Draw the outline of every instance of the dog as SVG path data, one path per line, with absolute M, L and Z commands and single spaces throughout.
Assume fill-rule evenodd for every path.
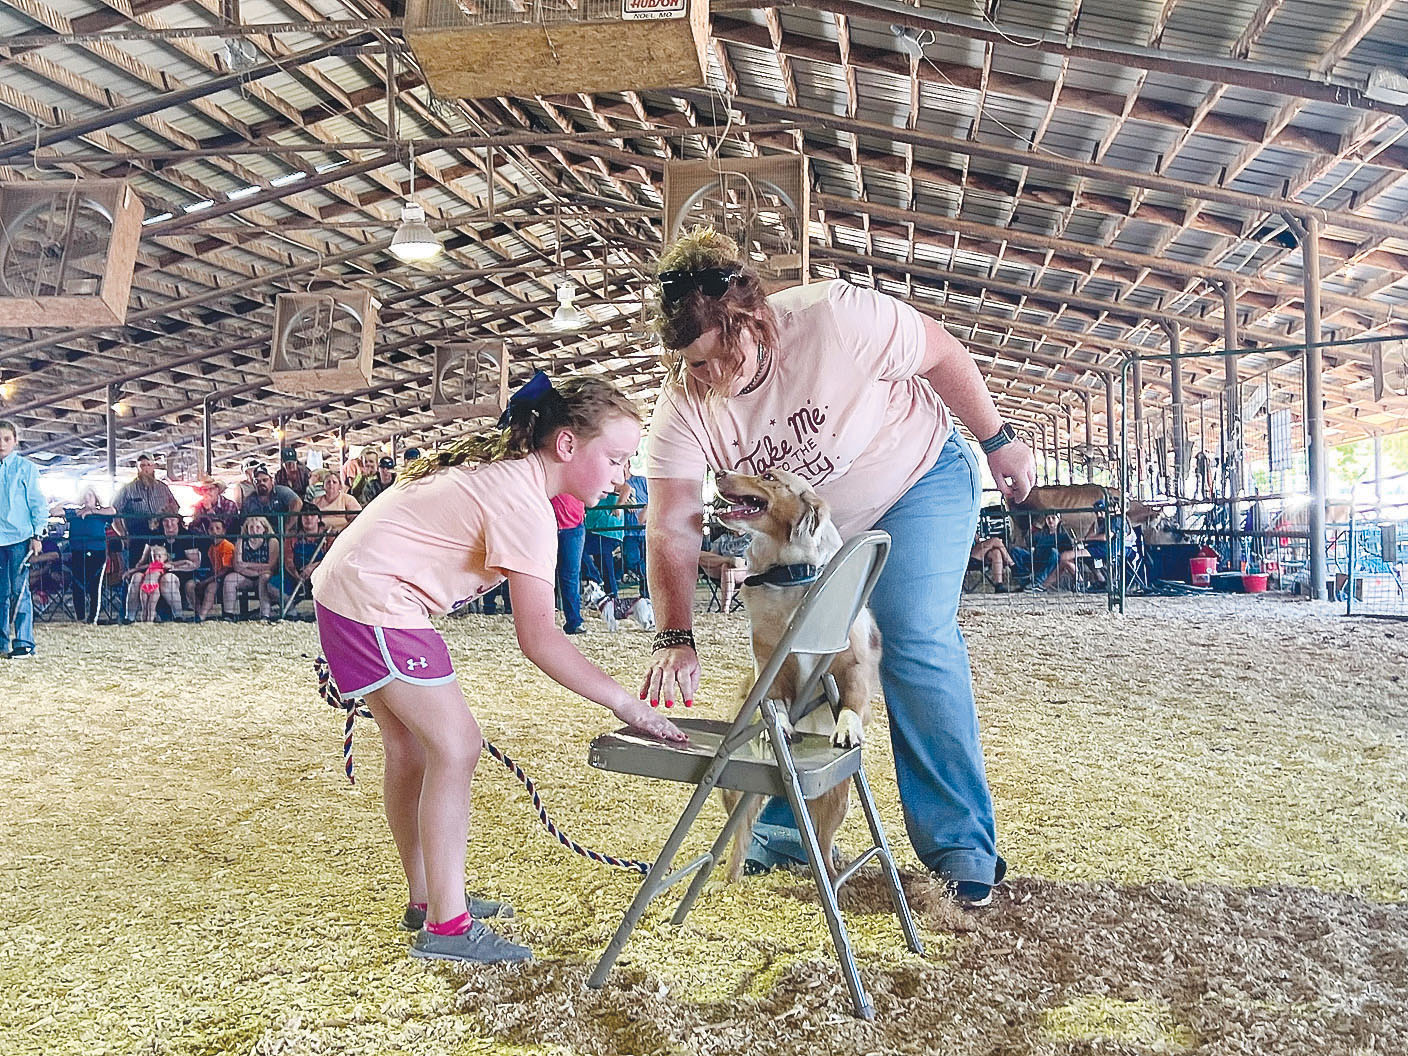
M 605 624 L 607 630 L 613 633 L 621 629 L 621 622 L 629 618 L 645 631 L 653 631 L 657 628 L 652 604 L 649 598 L 623 599 L 606 593 L 600 584 L 589 580 L 584 583 L 582 603 L 597 611 Z
M 749 534 L 746 558 L 751 575 L 740 590 L 750 621 L 755 673 L 763 670 L 816 575 L 788 577 L 775 572 L 788 566 L 810 566 L 818 571 L 838 552 L 842 542 L 825 502 L 799 476 L 777 469 L 757 476 L 719 474 L 715 517 L 728 528 Z M 828 734 L 834 745 L 845 748 L 859 746 L 872 716 L 871 701 L 879 692 L 879 633 L 868 610 L 862 610 L 851 628 L 848 648 L 833 659 L 829 669 L 839 691 L 840 710 L 834 717 L 827 706 L 817 707 L 798 724 L 803 731 Z M 828 872 L 835 878 L 834 838 L 848 811 L 849 787 L 844 783 L 808 803 Z M 799 688 L 801 674 L 794 656 L 785 663 L 768 693 L 784 717 Z M 727 874 L 735 882 L 741 875 L 754 824 L 761 807 L 760 802 L 738 829 Z M 800 578 L 806 582 L 751 582 L 753 577 L 771 572 L 777 579 Z M 724 791 L 725 802 L 730 813 L 742 794 Z

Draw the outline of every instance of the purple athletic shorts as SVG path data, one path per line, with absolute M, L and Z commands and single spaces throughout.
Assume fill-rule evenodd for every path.
M 340 615 L 315 602 L 315 613 L 322 650 L 342 697 L 358 697 L 384 686 L 395 679 L 418 685 L 439 685 L 456 678 L 447 647 L 438 632 L 430 628 L 394 628 L 366 625 Z

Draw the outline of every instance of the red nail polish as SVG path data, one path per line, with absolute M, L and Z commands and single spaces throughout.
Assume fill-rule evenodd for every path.
M 658 706 L 659 702 L 655 699 L 650 700 L 650 704 L 653 708 Z
M 673 708 L 674 704 L 674 700 L 667 700 L 665 705 L 666 709 Z
M 694 701 L 691 699 L 684 702 L 684 706 L 688 708 L 694 706 Z

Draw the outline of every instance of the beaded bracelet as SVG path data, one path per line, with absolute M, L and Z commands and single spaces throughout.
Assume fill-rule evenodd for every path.
M 692 649 L 696 649 L 694 636 L 692 630 L 686 629 L 665 629 L 657 633 L 654 637 L 652 645 L 652 651 L 658 651 L 662 649 L 680 646 L 687 646 Z

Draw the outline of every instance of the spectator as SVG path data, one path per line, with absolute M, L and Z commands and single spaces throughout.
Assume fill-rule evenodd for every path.
M 366 488 L 378 479 L 378 453 L 373 447 L 369 446 L 362 449 L 357 464 L 357 473 L 349 489 L 354 498 L 364 507 L 371 501 L 364 493 Z
M 396 481 L 396 462 L 391 456 L 383 456 L 378 460 L 376 477 L 365 484 L 358 499 L 364 507 L 370 504 L 372 500 L 393 486 Z
M 274 476 L 275 484 L 290 488 L 301 500 L 307 501 L 311 477 L 311 471 L 298 460 L 297 448 L 285 447 L 280 451 L 281 467 Z
M 225 484 L 210 475 L 201 474 L 196 485 L 200 497 L 192 513 L 191 528 L 194 533 L 208 536 L 210 523 L 217 519 L 223 523 L 226 536 L 238 523 L 240 514 L 238 504 L 225 495 Z
M 222 615 L 225 620 L 235 621 L 239 590 L 247 587 L 254 589 L 259 605 L 260 617 L 270 620 L 272 603 L 278 598 L 271 586 L 271 579 L 279 564 L 278 546 L 269 522 L 264 516 L 254 515 L 245 518 L 239 543 L 235 548 L 231 570 L 224 578 L 222 586 Z
M 409 464 L 422 456 L 421 450 L 416 447 L 408 447 L 405 451 L 402 457 L 402 461 L 403 465 Z
M 151 455 L 143 453 L 136 460 L 137 476 L 119 490 L 113 504 L 117 515 L 113 528 L 125 540 L 128 568 L 135 566 L 143 550 L 152 540 L 159 530 L 153 521 L 169 513 L 179 513 L 179 505 L 170 488 L 163 482 L 157 480 L 155 463 Z
M 255 492 L 255 472 L 264 464 L 257 458 L 251 458 L 244 463 L 244 474 L 241 480 L 237 483 L 235 500 L 238 506 L 242 509 L 247 498 Z
M 970 554 L 970 564 L 975 563 L 980 567 L 985 566 L 989 577 L 996 591 L 1001 592 L 1021 591 L 1022 586 L 1018 583 L 1008 581 L 1007 571 L 1019 568 L 1019 561 L 999 536 L 991 536 L 987 538 L 975 538 Z
M 33 558 L 42 551 L 41 538 L 48 523 L 48 505 L 40 491 L 38 471 L 33 462 L 17 453 L 18 429 L 13 421 L 0 420 L 0 606 L 0 657 L 17 658 L 34 656 L 33 615 L 26 558 Z
M 561 606 L 564 616 L 564 633 L 571 635 L 584 633 L 585 629 L 581 614 L 580 582 L 585 533 L 584 522 L 585 505 L 573 495 L 561 494 L 551 499 L 556 519 L 558 549 L 557 554 L 556 577 Z
M 185 530 L 180 515 L 161 517 L 159 532 L 153 536 L 150 546 L 162 546 L 166 556 L 162 561 L 163 569 L 155 581 L 158 591 L 145 591 L 145 578 L 150 568 L 151 557 L 141 562 L 127 573 L 128 579 L 124 622 L 132 622 L 136 614 L 145 608 L 143 594 L 155 595 L 159 592 L 159 600 L 167 605 L 171 619 L 182 616 L 182 596 L 184 586 L 200 568 L 202 560 L 203 540 Z M 157 601 L 152 600 L 150 606 L 154 614 Z
M 62 512 L 68 526 L 73 601 L 75 616 L 78 622 L 85 622 L 100 609 L 99 585 L 107 555 L 107 530 L 115 514 L 113 507 L 104 505 L 93 486 L 84 490 L 76 506 L 67 506 Z M 89 607 L 90 598 L 92 602 L 91 613 Z
M 607 595 L 615 597 L 618 587 L 616 573 L 616 551 L 620 544 L 623 533 L 623 513 L 618 507 L 624 497 L 630 494 L 629 486 L 624 482 L 612 492 L 607 493 L 595 506 L 585 512 L 586 539 L 583 566 L 587 578 L 600 582 Z
M 721 588 L 720 611 L 726 615 L 731 611 L 734 592 L 743 579 L 747 568 L 746 553 L 749 542 L 748 536 L 717 525 L 716 532 L 701 550 L 699 556 L 699 569 L 709 578 L 718 582 Z
M 232 569 L 235 547 L 226 536 L 225 522 L 214 518 L 208 524 L 209 543 L 200 567 L 186 586 L 186 598 L 197 622 L 208 620 L 223 579 Z
M 1060 514 L 1052 512 L 1045 515 L 1039 525 L 1034 526 L 1031 536 L 1033 566 L 1036 570 L 1036 583 L 1033 589 L 1040 591 L 1048 590 L 1059 583 L 1061 574 L 1068 574 L 1074 587 L 1076 576 L 1076 543 L 1071 532 L 1060 526 Z
M 294 525 L 290 517 L 301 510 L 303 503 L 294 491 L 286 486 L 276 484 L 267 467 L 260 465 L 254 472 L 255 491 L 244 500 L 240 511 L 243 518 L 258 517 L 266 519 L 279 536 L 285 534 L 286 524 L 289 529 Z
M 315 506 L 306 506 L 299 514 L 297 531 L 285 541 L 282 568 L 273 578 L 274 589 L 281 598 L 292 598 L 317 567 L 334 533 L 329 533 L 325 529 L 321 513 Z
M 627 505 L 640 507 L 623 511 L 625 528 L 622 544 L 623 565 L 626 572 L 636 574 L 639 580 L 641 597 L 649 597 L 646 569 L 644 526 L 646 522 L 648 495 L 648 485 L 645 477 L 634 473 L 626 479 L 631 493 L 624 500 Z
M 326 530 L 335 533 L 346 527 L 352 519 L 350 515 L 360 510 L 362 505 L 344 489 L 342 477 L 336 469 L 327 469 L 321 475 L 322 494 L 315 500 L 315 504 L 322 514 L 322 520 Z

